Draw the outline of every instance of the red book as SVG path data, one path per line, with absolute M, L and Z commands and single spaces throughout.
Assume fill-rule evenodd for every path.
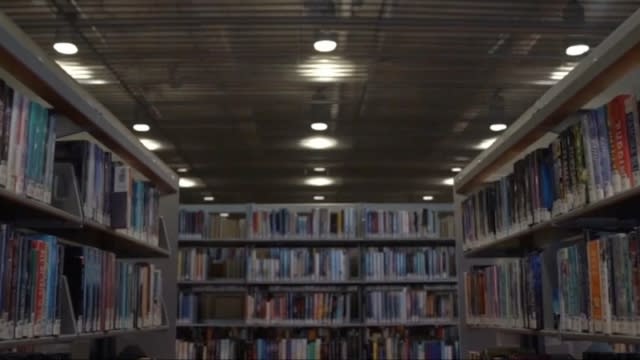
M 616 169 L 621 176 L 623 187 L 624 188 L 625 184 L 630 186 L 633 178 L 629 145 L 628 139 L 625 113 L 624 96 L 617 96 L 610 102 L 608 107 L 610 120 L 614 137 L 614 142 L 612 146 L 615 153 Z
M 36 250 L 37 266 L 35 282 L 36 286 L 35 290 L 36 300 L 34 324 L 35 328 L 34 335 L 40 335 L 43 318 L 44 308 L 45 274 L 45 270 L 47 266 L 46 262 L 47 256 L 45 243 L 41 240 L 32 241 L 32 249 Z

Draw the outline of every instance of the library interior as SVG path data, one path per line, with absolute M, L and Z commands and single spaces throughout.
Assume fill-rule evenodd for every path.
M 640 360 L 640 0 L 0 0 L 0 360 L 142 360 L 505 360 Z

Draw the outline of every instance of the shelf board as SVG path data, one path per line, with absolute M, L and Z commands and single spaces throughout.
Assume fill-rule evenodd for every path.
M 178 280 L 177 283 L 178 286 L 238 286 L 246 286 L 247 284 L 246 279 L 218 279 L 214 280 Z
M 543 248 L 552 243 L 559 240 L 559 237 L 550 236 L 538 237 L 533 240 L 533 235 L 553 230 L 561 227 L 563 223 L 567 223 L 582 217 L 588 217 L 602 215 L 613 210 L 618 216 L 622 216 L 627 213 L 633 213 L 640 197 L 640 186 L 630 189 L 594 203 L 588 204 L 580 208 L 555 217 L 549 221 L 541 222 L 521 231 L 465 251 L 464 254 L 467 257 L 486 257 L 519 256 L 528 251 L 535 248 Z
M 30 219 L 25 223 L 25 227 L 31 226 L 36 227 L 60 227 L 79 228 L 83 225 L 81 217 L 72 214 L 40 201 L 29 198 L 24 195 L 19 195 L 5 189 L 0 188 L 0 200 L 4 206 L 0 207 L 0 216 L 2 220 L 20 223 L 25 219 Z
M 510 333 L 526 335 L 536 335 L 540 333 L 539 330 L 524 328 L 518 328 L 504 327 L 496 325 L 485 325 L 467 324 L 465 325 L 471 329 L 482 330 L 492 330 L 501 332 L 506 333 Z
M 4 349 L 22 346 L 40 345 L 60 343 L 69 343 L 80 340 L 102 338 L 125 335 L 162 331 L 166 331 L 170 328 L 165 325 L 165 326 L 136 329 L 116 330 L 105 332 L 86 333 L 76 334 L 65 334 L 58 336 L 50 336 L 29 338 L 25 338 L 9 340 L 0 340 L 0 349 Z
M 411 327 L 434 326 L 457 326 L 458 322 L 455 320 L 429 320 L 413 321 L 397 322 L 393 321 L 385 322 L 373 322 L 331 323 L 327 322 L 321 323 L 306 322 L 302 321 L 295 323 L 286 321 L 265 323 L 259 322 L 248 322 L 241 320 L 220 320 L 190 324 L 184 323 L 177 323 L 176 328 L 196 328 L 219 327 L 261 328 L 352 328 L 383 327 Z
M 623 335 L 613 334 L 578 333 L 577 332 L 550 330 L 542 330 L 539 332 L 541 336 L 557 337 L 561 339 L 581 341 L 608 342 L 606 343 L 640 343 L 640 336 Z
M 332 246 L 353 247 L 360 245 L 383 246 L 416 246 L 455 245 L 455 239 L 428 239 L 406 238 L 379 238 L 373 239 L 363 238 L 341 239 L 300 239 L 291 238 L 289 239 L 178 239 L 178 245 L 183 247 L 196 246 L 213 246 L 222 247 L 245 246 L 270 247 L 277 246 L 301 246 L 328 247 Z
M 271 281 L 265 280 L 224 279 L 223 279 L 221 280 L 213 280 L 191 281 L 183 280 L 177 281 L 177 285 L 185 287 L 190 286 L 194 287 L 199 286 L 294 286 L 310 286 L 314 287 L 331 286 L 370 286 L 393 285 L 452 285 L 457 283 L 457 279 L 400 279 L 378 280 L 362 280 L 358 279 L 341 281 L 321 280 L 275 280 Z

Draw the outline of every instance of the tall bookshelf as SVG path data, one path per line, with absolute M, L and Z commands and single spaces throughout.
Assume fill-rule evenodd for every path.
M 317 339 L 348 342 L 347 353 L 335 353 L 337 347 L 326 346 L 321 354 L 309 342 L 302 346 L 313 350 L 302 358 L 345 358 L 362 358 L 373 346 L 373 339 L 384 334 L 409 334 L 414 337 L 439 331 L 449 344 L 457 340 L 457 311 L 456 243 L 453 237 L 453 216 L 451 204 L 307 204 L 182 205 L 180 210 L 189 216 L 200 213 L 205 217 L 204 230 L 186 231 L 193 228 L 193 220 L 181 219 L 178 247 L 178 290 L 179 302 L 189 309 L 185 320 L 185 307 L 178 308 L 178 339 L 195 345 L 191 348 L 178 345 L 178 358 L 192 358 L 206 343 L 210 352 L 215 343 L 219 348 L 209 355 L 242 359 L 249 353 L 229 353 L 229 347 L 206 339 L 236 339 L 236 349 L 250 349 L 255 356 L 260 356 L 260 343 L 263 339 Z M 373 315 L 373 291 L 410 292 L 414 290 L 442 301 L 442 313 L 420 318 L 373 319 L 366 314 Z M 290 320 L 298 315 L 278 313 L 283 307 L 274 306 L 272 310 L 277 314 L 266 320 L 260 315 L 259 306 L 246 306 L 249 301 L 259 303 L 261 296 L 285 302 L 294 297 L 315 296 L 314 302 L 323 292 L 339 298 L 330 311 L 318 315 L 317 308 L 305 308 L 303 319 Z M 383 250 L 401 251 L 406 255 L 413 255 L 419 252 L 432 251 L 432 268 L 429 276 L 420 276 L 404 267 L 387 255 L 387 269 L 395 265 L 402 277 L 371 273 L 385 269 L 384 255 L 372 253 Z M 406 214 L 386 218 L 388 227 L 395 221 L 395 233 L 371 233 L 366 221 L 383 223 L 383 218 L 368 217 L 366 209 Z M 413 234 L 400 229 L 410 225 L 409 216 L 414 213 L 431 215 L 434 222 Z M 209 253 L 207 270 L 193 269 L 190 264 L 201 264 L 193 254 Z M 221 228 L 228 228 L 228 220 L 239 222 L 240 229 L 234 237 Z M 221 264 L 217 254 L 235 248 L 231 261 Z M 439 264 L 444 268 L 436 269 L 436 249 L 446 253 Z M 350 300 L 348 310 L 341 306 L 341 295 Z M 280 342 L 279 346 L 296 348 L 296 340 L 287 344 Z M 222 223 L 213 230 L 211 224 L 222 219 Z M 301 356 L 295 352 L 280 356 Z M 279 231 L 283 226 L 293 231 Z M 416 223 L 422 224 L 422 217 Z M 372 313 L 366 311 L 369 305 Z
M 630 324 L 636 322 L 640 312 L 634 303 L 640 295 L 634 284 L 636 278 L 635 237 L 639 219 L 636 212 L 639 191 L 636 176 L 625 168 L 637 159 L 638 98 L 640 82 L 640 11 L 636 11 L 568 74 L 519 117 L 491 147 L 480 154 L 455 178 L 454 199 L 457 226 L 463 230 L 456 235 L 463 247 L 460 260 L 461 336 L 462 354 L 496 346 L 526 347 L 539 354 L 561 352 L 579 356 L 593 342 L 615 344 L 623 351 L 636 351 L 640 336 Z M 520 267 L 525 275 L 519 280 L 523 287 L 520 294 L 540 296 L 532 305 L 523 298 L 512 302 L 497 290 L 491 294 L 483 290 L 496 274 L 504 274 L 511 264 L 518 261 L 527 263 Z M 530 314 L 533 308 L 538 314 L 537 321 L 521 320 L 518 313 Z M 613 299 L 624 296 L 628 303 L 615 304 Z M 512 190 L 522 185 L 519 195 Z M 464 273 L 472 273 L 477 277 L 465 277 Z M 516 199 L 510 206 L 508 199 Z
M 0 77 L 2 81 L 3 127 L 10 130 L 19 123 L 25 127 L 21 151 L 16 156 L 25 156 L 25 166 L 7 170 L 9 180 L 0 187 L 0 222 L 11 230 L 1 237 L 3 285 L 12 276 L 19 285 L 20 279 L 34 279 L 34 285 L 25 285 L 25 296 L 18 296 L 15 289 L 3 287 L 2 310 L 8 312 L 1 320 L 0 351 L 63 351 L 79 358 L 88 358 L 92 346 L 102 348 L 102 355 L 95 353 L 93 358 L 111 358 L 126 342 L 139 344 L 152 356 L 161 358 L 174 353 L 175 299 L 163 297 L 159 290 L 175 288 L 175 249 L 177 230 L 176 216 L 178 209 L 178 176 L 143 146 L 117 118 L 72 79 L 9 19 L 0 12 Z M 146 270 L 150 274 L 146 279 L 162 274 L 153 284 L 156 290 L 145 304 L 149 319 L 142 315 L 135 323 L 125 323 L 124 316 L 115 318 L 116 289 L 125 289 L 116 278 L 116 269 L 126 264 L 136 275 Z M 124 216 L 121 225 L 112 222 L 112 216 L 132 203 L 132 188 L 118 192 L 123 207 L 105 205 L 116 192 L 106 181 L 112 174 L 106 156 L 110 156 L 149 197 L 131 217 Z M 94 157 L 91 187 L 77 172 L 73 160 L 54 158 L 61 141 L 81 139 L 91 144 L 87 149 L 103 156 L 98 164 Z M 75 285 L 67 272 L 67 265 L 51 254 L 66 254 L 70 247 L 94 256 L 95 264 L 85 256 L 83 264 L 93 264 L 93 269 L 82 267 L 81 285 Z M 95 312 L 94 325 L 89 325 L 90 315 L 85 314 L 84 323 L 79 320 L 80 309 L 74 303 L 76 290 L 89 287 L 89 274 L 94 275 Z M 26 320 L 19 326 L 15 320 L 22 307 L 9 307 L 7 298 L 16 299 L 29 298 L 31 290 L 33 301 L 25 306 L 35 312 L 35 321 Z M 30 256 L 36 256 L 31 272 L 23 278 L 6 266 L 6 259 L 26 259 Z M 46 149 L 38 147 L 42 134 L 50 135 L 52 147 Z M 8 250 L 9 244 L 14 240 L 32 254 Z M 14 100 L 12 112 L 24 111 L 15 118 L 7 117 L 8 99 Z M 110 284 L 109 290 L 99 286 L 101 280 Z M 12 183 L 10 178 L 14 174 L 17 179 L 26 178 Z M 88 161 L 79 165 L 87 170 Z M 157 201 L 151 199 L 152 194 L 159 197 Z M 11 98 L 5 96 L 10 89 Z

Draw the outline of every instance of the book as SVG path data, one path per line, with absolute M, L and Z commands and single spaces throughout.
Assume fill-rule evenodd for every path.
M 254 239 L 305 238 L 354 238 L 356 234 L 357 222 L 356 209 L 352 207 L 325 207 L 305 209 L 284 208 L 269 210 L 254 210 L 251 215 L 252 226 L 251 235 Z
M 456 280 L 456 271 L 455 248 L 451 246 L 447 247 L 443 246 L 441 247 L 419 247 L 401 248 L 395 247 L 373 248 L 366 248 L 363 253 L 363 277 L 367 280 L 401 280 L 406 279 L 441 280 Z
M 413 331 L 407 328 L 385 328 L 378 330 L 366 329 L 365 336 L 365 359 L 400 359 L 404 360 L 417 359 L 438 359 L 449 360 L 458 359 L 459 344 L 457 330 L 455 327 L 431 327 L 433 328 L 421 329 L 418 331 Z
M 396 288 L 379 289 L 367 289 L 364 296 L 365 300 L 365 323 L 375 324 L 389 322 L 407 323 L 425 321 L 455 321 L 457 314 L 457 298 L 455 289 L 447 290 L 443 290 L 424 288 L 394 287 Z
M 247 260 L 247 271 L 249 281 L 278 281 L 297 280 L 320 281 L 346 281 L 357 277 L 358 268 L 357 256 L 355 249 L 333 248 L 282 248 L 278 247 L 267 249 L 252 249 Z
M 432 238 L 440 236 L 440 225 L 439 212 L 427 208 L 412 210 L 399 210 L 375 209 L 365 208 L 364 210 L 365 226 L 365 237 L 405 237 Z
M 178 250 L 177 260 L 178 266 L 178 280 L 193 281 L 201 281 L 219 279 L 234 279 L 244 281 L 247 267 L 246 263 L 247 255 L 244 248 L 182 248 Z
M 192 211 L 181 209 L 179 212 L 179 233 L 181 239 L 241 239 L 246 237 L 247 228 L 246 215 L 239 213 L 221 213 L 198 211 Z

